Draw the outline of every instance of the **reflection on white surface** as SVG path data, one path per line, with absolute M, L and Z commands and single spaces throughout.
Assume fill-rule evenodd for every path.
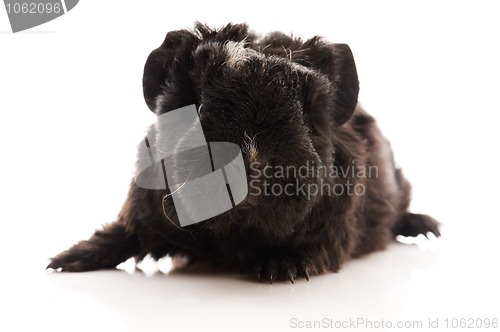
M 452 317 L 493 317 L 499 313 L 498 287 L 493 288 L 500 274 L 487 258 L 470 261 L 468 251 L 459 238 L 450 239 L 446 228 L 443 239 L 422 242 L 419 246 L 394 243 L 387 249 L 347 263 L 339 273 L 312 277 L 311 281 L 299 280 L 294 284 L 288 282 L 258 283 L 253 276 L 216 272 L 198 267 L 173 269 L 171 260 L 165 259 L 157 263 L 147 259 L 136 268 L 132 260 L 123 264 L 116 270 L 81 273 L 52 273 L 43 271 L 43 261 L 36 267 L 21 267 L 7 278 L 10 282 L 2 299 L 13 311 L 0 323 L 23 330 L 49 326 L 55 331 L 77 330 L 81 331 L 165 331 L 169 329 L 191 331 L 254 331 L 260 329 L 281 331 L 292 330 L 291 319 L 303 321 L 328 319 L 343 320 L 362 318 L 376 320 L 417 320 L 426 323 L 428 319 Z M 490 244 L 486 241 L 482 245 L 486 250 Z

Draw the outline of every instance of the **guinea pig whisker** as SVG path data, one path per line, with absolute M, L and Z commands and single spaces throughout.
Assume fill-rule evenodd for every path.
M 273 44 L 268 44 L 259 50 L 261 51 L 259 52 L 262 52 L 266 50 L 266 49 L 272 45 Z
M 168 220 L 176 227 L 181 230 L 186 231 L 187 231 L 176 224 L 168 215 L 166 211 L 165 206 L 166 199 L 174 194 L 182 188 L 189 180 L 189 175 L 188 178 L 174 191 L 168 194 L 165 194 L 162 198 L 162 207 L 163 213 Z

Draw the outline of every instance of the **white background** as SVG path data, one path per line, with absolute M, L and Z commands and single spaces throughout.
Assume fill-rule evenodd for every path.
M 25 32 L 12 35 L 5 10 L 0 9 L 0 202 L 1 294 L 0 331 L 31 330 L 139 330 L 143 331 L 218 330 L 292 330 L 290 319 L 306 320 L 370 318 L 374 320 L 422 320 L 427 327 L 429 318 L 438 319 L 442 328 L 446 318 L 500 318 L 498 258 L 499 242 L 498 192 L 499 94 L 500 60 L 498 5 L 493 1 L 417 1 L 405 2 L 371 1 L 279 2 L 152 1 L 81 1 L 73 10 L 58 19 Z M 196 19 L 217 27 L 230 22 L 247 22 L 255 32 L 281 31 L 307 37 L 320 34 L 335 42 L 349 43 L 355 56 L 361 84 L 360 102 L 377 118 L 385 134 L 392 142 L 398 164 L 402 165 L 414 188 L 413 211 L 431 214 L 443 223 L 443 239 L 411 245 L 393 244 L 389 249 L 346 264 L 340 272 L 312 278 L 310 282 L 258 284 L 246 277 L 199 272 L 170 271 L 170 261 L 163 261 L 158 272 L 151 262 L 143 265 L 144 272 L 129 270 L 72 274 L 45 273 L 46 259 L 91 234 L 95 228 L 114 219 L 125 197 L 133 169 L 136 145 L 154 117 L 144 103 L 141 84 L 143 65 L 150 51 L 160 45 L 167 31 L 191 27 Z

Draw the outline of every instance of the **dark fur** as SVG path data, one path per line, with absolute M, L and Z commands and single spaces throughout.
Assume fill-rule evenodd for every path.
M 414 236 L 431 232 L 439 236 L 437 222 L 429 216 L 408 213 L 410 185 L 394 165 L 389 144 L 381 134 L 373 118 L 357 106 L 358 80 L 353 58 L 348 45 L 330 44 L 318 37 L 303 41 L 277 32 L 260 39 L 248 31 L 246 25 L 229 25 L 219 30 L 213 30 L 198 23 L 194 31 L 184 30 L 169 32 L 162 45 L 151 53 L 145 66 L 143 83 L 146 102 L 150 108 L 160 114 L 191 104 L 202 105 L 201 121 L 207 141 L 229 141 L 244 147 L 246 136 L 254 137 L 258 152 L 258 161 L 264 165 L 300 166 L 312 161 L 317 165 L 358 166 L 376 165 L 379 170 L 377 178 L 356 178 L 306 177 L 300 183 L 317 183 L 320 179 L 331 184 L 348 181 L 365 185 L 366 194 L 361 196 L 316 195 L 309 200 L 305 195 L 250 198 L 238 207 L 214 218 L 181 229 L 166 219 L 161 201 L 166 191 L 141 189 L 132 182 L 129 194 L 117 221 L 96 232 L 89 240 L 80 242 L 52 259 L 48 267 L 65 271 L 82 271 L 111 268 L 131 257 L 141 260 L 148 254 L 157 259 L 166 255 L 186 257 L 194 261 L 204 261 L 239 270 L 256 272 L 259 278 L 269 280 L 292 280 L 329 271 L 337 271 L 347 259 L 382 249 L 397 235 Z M 227 41 L 245 41 L 245 47 L 253 49 L 248 61 L 237 68 L 228 66 L 224 46 Z M 167 215 L 175 221 L 176 216 L 172 201 L 167 198 L 165 206 Z M 156 108 L 156 97 L 161 94 L 165 95 L 161 104 Z M 285 184 L 292 179 L 274 179 L 275 183 Z

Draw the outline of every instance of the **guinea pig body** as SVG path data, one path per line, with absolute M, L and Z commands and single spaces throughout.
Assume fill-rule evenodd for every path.
M 346 260 L 382 249 L 398 235 L 414 236 L 431 232 L 439 236 L 438 224 L 432 217 L 409 213 L 410 185 L 394 163 L 390 145 L 380 132 L 374 119 L 357 104 L 359 86 L 353 57 L 347 45 L 330 44 L 318 37 L 304 41 L 275 32 L 261 38 L 248 31 L 247 25 L 229 25 L 216 31 L 198 23 L 195 30 L 170 31 L 161 46 L 152 52 L 146 63 L 143 82 L 145 101 L 158 116 L 194 103 L 200 109 L 200 121 L 207 141 L 221 141 L 235 143 L 242 148 L 249 184 L 249 194 L 243 202 L 227 212 L 193 225 L 179 228 L 175 207 L 168 190 L 154 190 L 142 188 L 132 181 L 128 197 L 116 221 L 99 230 L 88 240 L 80 242 L 52 259 L 48 267 L 65 271 L 82 271 L 112 268 L 131 257 L 141 260 L 149 253 L 155 260 L 168 255 L 185 257 L 192 261 L 200 261 L 241 271 L 253 271 L 263 280 L 289 280 L 338 270 Z

